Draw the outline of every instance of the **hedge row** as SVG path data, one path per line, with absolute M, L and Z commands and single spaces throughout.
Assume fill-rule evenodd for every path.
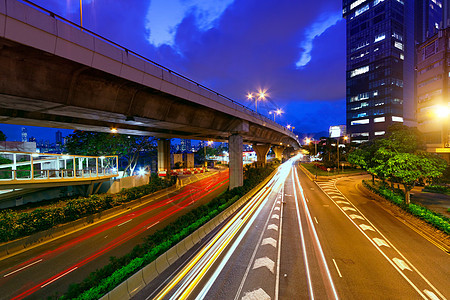
M 409 205 L 405 204 L 404 200 L 404 196 L 391 190 L 388 186 L 380 186 L 376 187 L 364 180 L 363 181 L 364 186 L 379 195 L 383 197 L 392 202 L 406 211 L 419 218 L 422 219 L 437 228 L 450 235 L 450 220 L 449 218 L 428 209 L 423 206 L 417 204 L 411 203 Z
M 38 208 L 30 212 L 18 212 L 10 210 L 5 210 L 0 212 L 0 242 L 5 242 L 46 230 L 58 225 L 79 219 L 86 216 L 91 215 L 122 204 L 139 198 L 170 186 L 174 184 L 175 180 L 169 181 L 160 178 L 156 175 L 151 175 L 149 184 L 123 190 L 117 194 L 113 195 L 104 194 L 85 197 L 63 201 L 65 205 L 59 205 L 62 203 L 58 203 L 46 208 Z
M 210 202 L 195 209 L 178 218 L 178 219 L 164 228 L 145 238 L 143 243 L 138 245 L 128 254 L 119 258 L 114 257 L 110 257 L 110 263 L 102 268 L 93 272 L 80 283 L 71 285 L 66 293 L 59 299 L 98 299 L 113 289 L 132 275 L 141 268 L 155 260 L 156 258 L 165 252 L 234 203 L 267 177 L 275 169 L 277 165 L 273 164 L 262 168 L 245 168 L 244 173 L 244 186 L 225 191 Z
M 436 185 L 432 185 L 424 187 L 423 191 L 428 192 L 438 193 L 450 195 L 450 187 L 446 186 Z

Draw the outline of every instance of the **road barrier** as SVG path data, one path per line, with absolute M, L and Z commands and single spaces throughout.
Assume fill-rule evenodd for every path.
M 196 244 L 213 230 L 237 210 L 252 197 L 275 175 L 278 170 L 278 168 L 263 181 L 232 205 L 191 234 L 167 251 L 161 255 L 154 261 L 141 269 L 107 294 L 100 298 L 100 300 L 116 300 L 129 299 L 134 295 L 138 293 L 143 286 L 136 287 L 137 290 L 133 290 L 133 292 L 126 295 L 122 293 L 124 290 L 128 290 L 128 282 L 130 281 L 134 282 L 139 281 L 139 277 L 143 278 L 143 279 L 147 285 L 154 279 L 168 268 L 172 264 L 176 261 L 174 253 L 179 257 L 182 257 L 178 253 L 177 249 L 184 246 L 187 252 Z

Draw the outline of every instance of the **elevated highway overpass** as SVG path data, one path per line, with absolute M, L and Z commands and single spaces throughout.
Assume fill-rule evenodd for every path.
M 160 168 L 170 169 L 169 150 L 169 138 L 176 138 L 227 141 L 230 147 L 230 187 L 242 185 L 242 143 L 252 143 L 256 149 L 259 161 L 264 161 L 270 146 L 299 148 L 299 143 L 295 135 L 286 128 L 226 97 L 119 45 L 27 1 L 9 0 L 0 0 L 0 87 L 0 122 L 4 123 L 109 132 L 114 127 L 120 133 L 138 135 L 148 135 L 160 138 L 158 149 Z M 279 157 L 281 149 L 277 148 L 275 152 Z

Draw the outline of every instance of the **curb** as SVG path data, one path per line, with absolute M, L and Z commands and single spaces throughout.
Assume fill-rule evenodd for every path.
M 138 271 L 100 299 L 101 300 L 116 300 L 129 299 L 135 295 L 155 278 L 163 272 L 180 257 L 177 250 L 180 248 L 186 250 L 183 254 L 188 251 L 204 237 L 222 223 L 225 219 L 236 211 L 255 194 L 275 175 L 278 170 L 278 167 L 265 179 L 254 188 L 233 204 L 181 241 L 162 254 L 154 261 L 149 264 Z M 139 284 L 142 277 L 145 284 L 143 285 Z
M 356 176 L 368 174 L 365 172 L 348 174 L 341 174 L 326 176 L 317 176 L 315 180 L 314 178 L 316 177 L 312 173 L 301 164 L 299 164 L 300 169 L 304 172 L 311 181 L 327 181 L 331 179 L 333 179 L 351 176 Z
M 140 206 L 155 201 L 154 197 L 158 198 L 164 196 L 181 188 L 188 184 L 193 183 L 200 180 L 215 174 L 217 172 L 208 172 L 209 176 L 201 176 L 195 175 L 195 179 L 189 182 L 179 186 L 175 185 L 171 187 L 153 193 L 101 212 L 83 217 L 83 218 L 63 224 L 57 226 L 34 234 L 11 241 L 0 244 L 0 260 L 20 253 L 41 245 L 55 240 L 61 237 L 68 235 L 97 224 L 100 222 L 107 220 L 123 213 L 128 212 L 130 208 L 136 205 Z M 153 198 L 148 200 L 143 200 L 146 198 Z M 202 174 L 206 175 L 207 173 Z

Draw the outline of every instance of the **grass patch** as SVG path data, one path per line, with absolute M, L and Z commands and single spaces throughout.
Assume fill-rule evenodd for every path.
M 410 203 L 409 205 L 405 204 L 404 199 L 404 194 L 391 190 L 390 187 L 381 183 L 375 183 L 375 185 L 370 181 L 363 180 L 363 185 L 372 191 L 390 201 L 400 207 L 404 210 L 434 226 L 436 228 L 442 231 L 447 234 L 450 234 L 450 219 L 436 212 L 432 211 L 421 205 Z
M 361 169 L 347 168 L 344 167 L 344 171 L 342 171 L 342 167 L 339 171 L 339 174 L 336 169 L 332 169 L 328 172 L 326 168 L 322 165 L 317 163 L 302 163 L 301 165 L 305 167 L 311 174 L 321 176 L 332 176 L 340 174 L 354 174 L 364 172 Z

